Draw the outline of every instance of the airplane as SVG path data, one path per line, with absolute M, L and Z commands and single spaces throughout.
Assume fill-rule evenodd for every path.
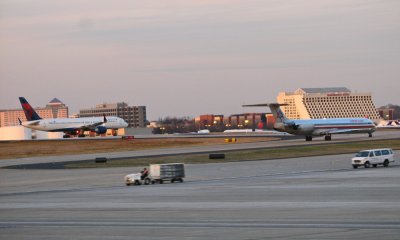
M 400 120 L 394 120 L 384 121 L 384 120 L 376 126 L 378 127 L 376 128 L 391 129 L 400 129 Z
M 375 125 L 372 120 L 365 118 L 342 118 L 320 119 L 294 120 L 287 119 L 280 107 L 288 105 L 289 104 L 269 103 L 271 104 L 261 104 L 243 105 L 243 107 L 269 107 L 276 120 L 274 126 L 274 130 L 295 135 L 304 135 L 306 141 L 312 141 L 313 136 L 325 136 L 325 141 L 331 141 L 331 134 L 339 134 L 362 133 L 368 133 L 369 137 L 373 137 L 371 133 L 375 131 Z
M 72 135 L 77 135 L 80 137 L 84 137 L 84 131 L 90 131 L 94 132 L 98 134 L 102 134 L 106 133 L 107 129 L 115 129 L 124 128 L 129 125 L 122 118 L 116 117 L 106 117 L 104 114 L 103 117 L 95 117 L 73 118 L 60 118 L 42 119 L 36 112 L 24 97 L 19 97 L 20 102 L 25 114 L 26 118 L 29 121 L 22 122 L 19 120 L 22 126 L 36 130 L 51 132 L 64 132 L 64 138 L 68 138 Z

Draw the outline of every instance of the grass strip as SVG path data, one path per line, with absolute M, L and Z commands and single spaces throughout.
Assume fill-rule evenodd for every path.
M 191 164 L 210 163 L 233 162 L 244 161 L 265 160 L 314 156 L 353 153 L 359 152 L 361 150 L 379 148 L 391 148 L 396 150 L 400 149 L 400 139 L 394 139 L 392 140 L 387 140 L 367 141 L 344 143 L 337 143 L 324 145 L 298 146 L 260 149 L 256 150 L 233 151 L 225 152 L 225 159 L 209 159 L 209 154 L 200 154 L 178 155 L 163 157 L 156 157 L 130 158 L 115 160 L 111 160 L 106 163 L 94 163 L 94 161 L 77 163 L 66 164 L 64 168 L 97 168 L 120 167 L 131 167 L 146 166 L 150 164 L 154 164 L 171 163 L 175 162 Z

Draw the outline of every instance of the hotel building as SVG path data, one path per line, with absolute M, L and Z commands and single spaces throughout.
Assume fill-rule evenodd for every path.
M 352 92 L 348 89 L 343 87 L 338 87 L 334 88 L 300 88 L 293 92 L 280 92 L 277 98 L 278 103 L 289 105 L 280 107 L 288 119 L 309 119 L 332 118 L 369 118 L 377 123 L 381 118 L 373 102 L 371 93 L 362 93 Z

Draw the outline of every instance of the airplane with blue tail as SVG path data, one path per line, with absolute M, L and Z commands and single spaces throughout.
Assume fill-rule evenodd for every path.
M 72 135 L 77 135 L 84 138 L 84 131 L 90 131 L 94 132 L 98 134 L 102 134 L 106 133 L 107 129 L 112 129 L 116 130 L 120 128 L 124 128 L 128 126 L 124 119 L 115 116 L 107 117 L 105 115 L 102 117 L 95 117 L 73 118 L 60 118 L 42 119 L 23 96 L 19 98 L 23 110 L 25 114 L 27 121 L 19 123 L 25 127 L 37 130 L 51 132 L 65 132 L 64 138 L 68 138 Z
M 261 104 L 243 105 L 243 107 L 269 107 L 276 121 L 273 128 L 277 131 L 284 132 L 295 135 L 301 135 L 305 136 L 306 141 L 312 141 L 313 136 L 324 136 L 327 141 L 331 140 L 331 135 L 338 134 L 367 133 L 370 138 L 375 130 L 376 126 L 372 120 L 365 118 L 335 118 L 321 119 L 293 120 L 286 118 L 280 107 L 288 104 L 272 103 L 268 104 Z

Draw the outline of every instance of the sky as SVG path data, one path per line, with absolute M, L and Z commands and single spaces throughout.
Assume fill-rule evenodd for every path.
M 33 106 L 44 106 L 56 96 L 69 107 L 70 114 L 78 113 L 80 109 L 93 107 L 97 104 L 125 101 L 130 105 L 143 105 L 147 107 L 148 120 L 156 120 L 161 117 L 174 116 L 197 116 L 203 114 L 233 114 L 251 111 L 240 106 L 244 104 L 274 102 L 280 91 L 293 91 L 302 87 L 346 87 L 353 91 L 372 93 L 374 102 L 377 107 L 391 103 L 400 105 L 400 0 L 230 0 L 75 0 L 1 0 L 0 5 L 0 109 L 20 108 L 18 97 L 24 95 Z

